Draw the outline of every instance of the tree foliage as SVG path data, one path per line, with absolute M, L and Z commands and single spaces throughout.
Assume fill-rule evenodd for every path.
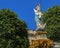
M 60 6 L 55 6 L 49 9 L 48 10 L 48 11 L 43 14 L 43 23 L 47 22 L 45 23 L 47 23 L 46 30 L 48 33 L 48 37 L 54 40 L 55 41 L 60 39 Z
M 23 21 L 18 19 L 17 14 L 7 9 L 4 9 L 0 10 L 0 48 L 28 48 L 29 44 L 27 32 L 27 29 L 28 31 L 26 23 Z

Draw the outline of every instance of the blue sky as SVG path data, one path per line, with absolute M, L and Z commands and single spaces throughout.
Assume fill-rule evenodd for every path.
M 27 24 L 29 29 L 34 29 L 32 30 L 36 29 L 36 25 L 34 17 L 35 17 L 34 11 L 32 10 L 36 7 L 37 1 L 37 0 L 0 0 L 0 9 L 5 8 L 9 9 L 17 13 L 18 14 L 18 18 L 24 20 Z M 60 7 L 60 0 L 41 0 L 41 6 L 42 12 L 44 12 L 48 10 L 48 8 L 53 7 L 55 5 L 59 5 Z M 40 2 L 40 0 L 38 0 L 39 4 Z

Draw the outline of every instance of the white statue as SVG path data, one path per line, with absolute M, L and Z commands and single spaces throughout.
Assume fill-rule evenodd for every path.
M 42 30 L 45 28 L 46 24 L 46 22 L 43 26 L 42 21 L 42 15 L 43 15 L 40 8 L 40 7 L 39 3 L 36 7 L 36 9 L 34 9 L 35 15 L 35 19 L 37 26 L 37 30 L 41 29 Z

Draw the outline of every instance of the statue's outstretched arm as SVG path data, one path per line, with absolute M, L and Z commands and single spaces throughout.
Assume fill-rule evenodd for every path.
M 35 9 L 33 9 L 36 14 L 37 12 L 37 10 Z

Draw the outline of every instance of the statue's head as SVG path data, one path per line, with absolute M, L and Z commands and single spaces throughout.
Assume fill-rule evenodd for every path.
M 37 4 L 36 6 L 36 10 L 39 11 L 40 11 L 40 4 Z

